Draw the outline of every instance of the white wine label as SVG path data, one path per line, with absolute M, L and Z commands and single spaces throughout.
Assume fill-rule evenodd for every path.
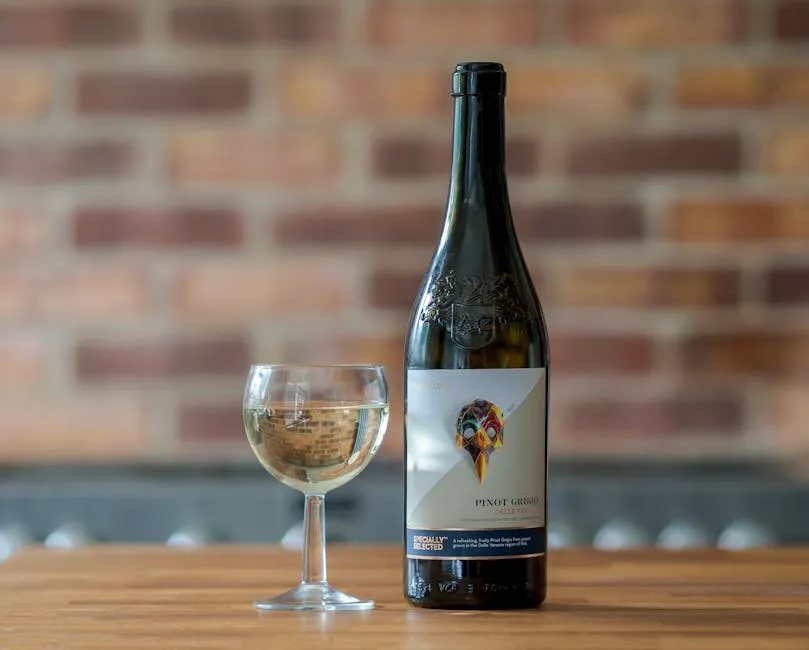
M 545 552 L 545 499 L 546 369 L 482 369 L 478 370 L 408 370 L 407 377 L 406 435 L 407 439 L 406 550 L 409 557 L 443 559 L 527 557 Z

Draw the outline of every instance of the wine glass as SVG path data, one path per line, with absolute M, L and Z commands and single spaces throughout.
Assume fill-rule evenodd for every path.
M 252 365 L 247 378 L 244 393 L 244 424 L 251 448 L 264 467 L 279 481 L 302 492 L 305 496 L 302 580 L 298 586 L 273 598 L 255 601 L 254 606 L 261 610 L 362 610 L 374 608 L 374 601 L 357 598 L 331 588 L 327 581 L 326 565 L 324 499 L 327 492 L 344 484 L 359 474 L 378 451 L 384 437 L 389 417 L 388 391 L 383 366 L 376 365 Z

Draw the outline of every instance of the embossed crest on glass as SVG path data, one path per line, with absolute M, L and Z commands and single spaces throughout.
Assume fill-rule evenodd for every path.
M 266 470 L 279 481 L 305 494 L 301 584 L 289 591 L 274 597 L 253 602 L 256 608 L 262 610 L 362 610 L 374 608 L 374 602 L 349 595 L 331 588 L 327 581 L 325 537 L 324 499 L 327 492 L 348 482 L 363 470 L 380 448 L 387 426 L 389 414 L 388 390 L 383 367 L 376 365 L 305 366 L 301 365 L 255 365 L 250 368 L 244 392 L 244 424 L 251 448 Z

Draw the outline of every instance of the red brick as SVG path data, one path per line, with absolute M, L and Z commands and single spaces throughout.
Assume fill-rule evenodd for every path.
M 697 432 L 701 434 L 739 434 L 742 428 L 744 417 L 744 406 L 739 397 L 702 395 L 678 395 L 671 398 L 626 400 L 613 398 L 581 401 L 568 405 L 567 425 L 571 436 L 578 437 L 609 435 L 620 437 L 647 438 L 652 436 L 685 435 Z
M 62 396 L 40 395 L 5 397 L 0 401 L 0 420 L 3 424 L 3 434 L 0 438 L 0 460 L 16 462 L 81 461 L 85 460 L 102 461 L 141 459 L 148 454 L 148 442 L 145 406 L 135 395 L 83 393 Z
M 29 268 L 0 277 L 0 321 L 20 322 L 33 319 L 47 322 L 68 323 L 91 323 L 125 321 L 144 314 L 148 305 L 148 280 L 145 273 L 138 269 L 122 265 L 95 262 L 87 265 L 66 268 L 58 265 Z
M 40 117 L 47 112 L 51 99 L 51 83 L 50 76 L 45 69 L 35 67 L 9 66 L 5 65 L 0 68 L 0 120 L 7 118 L 19 119 Z
M 4 274 L 0 276 L 0 322 L 18 322 L 29 318 L 31 311 L 31 305 L 32 297 L 29 295 L 30 283 L 21 278 L 8 274 Z
M 249 365 L 247 344 L 240 336 L 229 337 L 167 340 L 137 340 L 116 342 L 94 341 L 90 340 L 80 342 L 76 351 L 76 377 L 83 382 L 92 382 L 114 380 L 148 380 L 175 379 L 202 376 L 220 377 L 225 375 L 238 376 L 246 373 Z
M 746 109 L 772 107 L 809 107 L 809 66 L 767 66 L 741 62 L 734 64 L 692 67 L 681 70 L 676 81 L 676 94 L 678 105 L 689 108 L 741 108 Z
M 192 74 L 165 74 L 126 72 L 108 73 L 83 73 L 78 80 L 78 108 L 80 112 L 94 115 L 125 114 L 143 115 L 215 113 L 242 111 L 248 107 L 251 95 L 250 77 L 243 71 L 235 72 L 208 72 Z
M 530 176 L 536 174 L 540 169 L 540 157 L 541 145 L 537 140 L 529 137 L 521 137 L 513 136 L 508 139 L 506 143 L 506 163 L 507 173 L 511 176 Z
M 809 40 L 809 0 L 774 0 L 775 10 L 774 26 L 775 36 L 780 40 L 790 42 L 797 42 Z
M 800 245 L 802 241 L 809 240 L 809 201 L 772 198 L 736 198 L 702 199 L 677 201 L 670 209 L 668 215 L 668 233 L 674 239 L 681 242 L 708 243 L 753 243 L 781 241 Z
M 440 204 L 418 206 L 386 206 L 375 208 L 362 205 L 341 208 L 327 207 L 320 209 L 295 210 L 278 215 L 274 228 L 275 240 L 282 244 L 304 244 L 328 246 L 362 244 L 379 244 L 400 245 L 416 243 L 427 244 L 437 241 L 443 219 L 443 209 Z
M 279 104 L 283 113 L 292 117 L 309 116 L 334 120 L 383 120 L 434 116 L 443 114 L 449 107 L 447 75 L 432 68 L 390 65 L 381 68 L 365 66 L 336 66 L 332 60 L 312 60 L 287 64 L 280 69 Z
M 48 355 L 47 339 L 42 335 L 29 331 L 0 332 L 0 381 L 0 386 L 6 391 L 18 388 L 42 387 L 47 379 L 47 365 Z
M 654 342 L 646 336 L 626 334 L 616 335 L 607 334 L 599 335 L 565 333 L 551 333 L 550 339 L 553 368 L 555 373 L 568 374 L 581 373 L 590 376 L 594 374 L 639 374 L 647 373 L 652 369 L 654 346 Z
M 355 303 L 358 289 L 354 262 L 350 259 L 331 260 L 321 259 L 307 259 L 299 256 L 293 259 L 277 259 L 271 263 L 231 262 L 200 262 L 184 266 L 179 273 L 174 302 L 182 317 L 193 322 L 230 322 L 243 323 L 250 319 L 277 319 L 279 315 L 299 312 L 328 314 L 345 309 Z
M 425 138 L 413 136 L 389 136 L 377 139 L 373 144 L 372 159 L 372 167 L 375 174 L 381 178 L 396 180 L 408 180 L 435 177 L 449 178 L 451 163 L 451 145 L 446 139 Z M 507 144 L 507 165 L 509 174 L 519 176 L 535 174 L 539 168 L 539 148 L 536 142 L 527 138 L 511 138 Z
M 15 255 L 25 255 L 43 250 L 46 239 L 46 230 L 44 221 L 41 214 L 30 209 L 7 207 L 0 207 L 0 254 L 4 257 Z
M 809 126 L 797 124 L 774 128 L 765 145 L 765 168 L 773 173 L 785 175 L 804 175 L 809 174 Z
M 448 175 L 449 171 L 451 153 L 447 143 L 408 137 L 397 137 L 393 136 L 376 141 L 372 153 L 372 164 L 374 172 L 382 178 L 407 179 L 433 176 Z
M 243 3 L 215 2 L 188 4 L 174 8 L 171 18 L 174 40 L 183 44 L 229 46 L 263 43 L 290 45 L 335 44 L 339 37 L 339 20 L 338 5 L 326 2 L 281 1 L 275 2 L 261 2 L 251 5 Z
M 512 176 L 528 176 L 536 174 L 540 169 L 540 157 L 541 145 L 537 140 L 529 137 L 525 137 L 511 136 L 506 143 L 506 163 L 507 173 Z
M 412 308 L 417 295 L 426 270 L 416 272 L 381 269 L 374 272 L 371 278 L 369 291 L 371 306 L 378 308 L 408 310 Z
M 280 363 L 320 363 L 331 364 L 354 363 L 382 364 L 386 366 L 386 376 L 395 382 L 397 373 L 401 376 L 403 360 L 404 341 L 402 336 L 390 337 L 367 336 L 367 337 L 347 338 L 343 337 L 333 338 L 293 338 L 284 342 Z M 406 329 L 403 324 L 402 332 Z
M 557 270 L 553 293 L 558 304 L 579 307 L 614 309 L 624 309 L 661 307 L 676 308 L 718 307 L 733 305 L 738 301 L 739 275 L 736 271 L 717 269 L 694 269 L 631 267 L 592 267 L 578 265 Z
M 19 3 L 13 6 L 0 7 L 0 47 L 15 47 L 102 46 L 129 44 L 138 40 L 140 33 L 140 19 L 137 8 L 103 2 L 83 2 L 79 1 L 65 5 L 50 4 L 35 6 Z
M 55 268 L 38 280 L 48 285 L 39 289 L 40 295 L 34 301 L 34 312 L 49 320 L 73 320 L 79 322 L 90 322 L 123 320 L 135 315 L 143 315 L 148 303 L 148 280 L 144 272 L 136 268 L 95 263 L 62 272 Z
M 397 47 L 419 49 L 439 49 L 472 47 L 532 45 L 538 43 L 540 38 L 540 17 L 539 2 L 531 0 L 477 0 L 465 2 L 454 0 L 439 3 L 423 0 L 383 2 L 377 0 L 369 4 L 366 17 L 366 36 L 369 43 L 376 46 Z
M 732 65 L 693 66 L 679 71 L 675 80 L 675 93 L 677 105 L 688 108 L 746 108 L 762 106 L 773 99 L 769 95 L 771 90 L 768 84 L 772 79 L 763 68 L 748 64 L 739 63 Z
M 304 186 L 322 183 L 337 176 L 339 159 L 337 141 L 325 133 L 303 132 L 290 132 L 273 134 L 206 128 L 184 130 L 174 135 L 170 142 L 170 162 L 172 179 L 179 183 L 262 184 L 266 183 L 287 186 Z
M 551 115 L 566 117 L 576 115 L 590 119 L 597 116 L 619 116 L 629 114 L 643 108 L 647 100 L 648 84 L 644 74 L 639 69 L 616 65 L 566 65 L 515 67 L 509 69 L 507 106 L 510 115 L 516 116 L 529 115 L 544 117 Z
M 232 247 L 240 245 L 243 240 L 243 225 L 240 215 L 230 209 L 211 207 L 189 207 L 185 208 L 151 209 L 123 208 L 86 208 L 79 210 L 75 216 L 73 227 L 74 243 L 78 248 L 97 247 L 145 246 L 156 247 L 199 246 L 212 247 Z
M 766 390 L 766 413 L 770 426 L 765 433 L 769 434 L 764 442 L 768 448 L 772 448 L 781 458 L 804 466 L 804 477 L 809 455 L 809 382 L 802 381 L 775 382 Z
M 512 210 L 515 225 L 521 242 L 569 242 L 590 241 L 594 243 L 612 241 L 628 241 L 641 239 L 644 234 L 644 218 L 640 205 L 629 203 L 613 203 L 602 201 L 572 201 L 543 202 L 529 206 L 513 205 Z
M 227 441 L 242 445 L 248 449 L 243 419 L 241 403 L 238 398 L 233 402 L 226 404 L 194 403 L 186 403 L 181 405 L 179 413 L 179 437 L 182 442 L 214 442 Z
M 809 375 L 809 331 L 783 332 L 759 330 L 724 334 L 696 334 L 686 339 L 683 343 L 684 366 L 687 371 L 726 375 Z
M 768 271 L 766 278 L 766 288 L 767 300 L 777 305 L 809 305 L 809 266 L 781 266 Z
M 60 142 L 40 140 L 24 142 L 18 140 L 0 142 L 0 181 L 27 183 L 48 183 L 97 178 L 114 178 L 126 175 L 134 169 L 135 155 L 131 145 L 118 141 Z
M 639 176 L 662 175 L 727 175 L 739 172 L 742 165 L 741 141 L 738 135 L 730 132 L 714 133 L 659 133 L 601 135 L 573 137 L 569 143 L 567 169 L 573 175 Z
M 731 43 L 742 40 L 744 33 L 744 5 L 738 0 L 681 0 L 674 2 L 667 0 L 571 0 L 566 3 L 566 22 L 569 38 L 576 43 L 621 47 L 635 47 L 655 49 Z
M 282 362 L 291 363 L 377 363 L 385 366 L 385 374 L 388 385 L 391 410 L 387 433 L 379 455 L 389 457 L 400 457 L 403 449 L 403 384 L 404 344 L 403 337 L 395 337 L 383 338 L 370 336 L 357 338 L 299 338 L 286 341 L 283 347 Z

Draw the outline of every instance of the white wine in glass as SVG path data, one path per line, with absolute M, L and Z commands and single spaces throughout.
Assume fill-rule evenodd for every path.
M 276 597 L 255 601 L 255 607 L 264 610 L 359 610 L 372 608 L 374 603 L 332 589 L 326 580 L 324 499 L 327 492 L 344 484 L 359 474 L 378 451 L 387 427 L 389 411 L 387 387 L 383 367 L 376 365 L 306 366 L 286 365 L 257 365 L 251 367 L 246 383 L 244 398 L 244 423 L 249 442 L 256 456 L 269 473 L 282 483 L 305 494 L 304 535 L 301 583 L 295 588 Z

